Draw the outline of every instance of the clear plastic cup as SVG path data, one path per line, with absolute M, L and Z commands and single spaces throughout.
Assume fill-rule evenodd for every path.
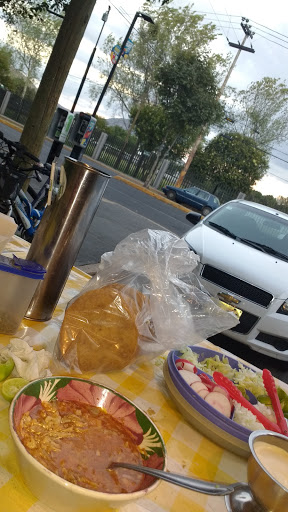
M 16 257 L 10 258 L 0 255 L 0 288 L 1 292 L 0 297 L 0 333 L 5 334 L 14 334 L 16 333 L 27 310 L 36 289 L 40 281 L 43 280 L 46 270 L 40 265 L 36 263 Z
M 0 254 L 2 253 L 4 249 L 15 233 L 17 228 L 17 224 L 15 222 L 13 218 L 3 214 L 4 213 L 0 213 Z

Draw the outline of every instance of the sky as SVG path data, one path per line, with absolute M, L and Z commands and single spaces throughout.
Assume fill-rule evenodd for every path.
M 267 76 L 284 79 L 288 82 L 288 5 L 286 0 L 275 0 L 271 3 L 266 0 L 243 0 L 239 2 L 228 0 L 196 0 L 192 2 L 185 0 L 173 0 L 170 7 L 182 7 L 193 4 L 193 8 L 197 13 L 205 15 L 205 21 L 215 23 L 219 32 L 217 40 L 213 42 L 212 50 L 226 56 L 229 52 L 233 58 L 237 50 L 230 47 L 227 40 L 237 43 L 242 40 L 244 35 L 240 24 L 242 15 L 248 19 L 254 33 L 252 43 L 255 53 L 241 52 L 240 56 L 229 80 L 228 84 L 240 90 L 249 86 L 253 82 Z M 124 38 L 136 11 L 143 11 L 143 0 L 97 0 L 94 10 L 67 79 L 60 98 L 59 103 L 67 108 L 71 107 L 90 56 L 103 24 L 102 16 L 110 4 L 111 9 L 108 19 L 104 26 L 103 32 L 97 47 L 96 53 L 76 109 L 78 111 L 92 112 L 96 103 L 89 99 L 89 81 L 105 84 L 106 78 L 100 78 L 97 68 L 97 57 L 102 55 L 101 46 L 108 35 L 112 34 L 117 38 Z M 273 153 L 277 158 L 271 156 L 270 161 L 269 173 L 255 187 L 263 194 L 288 197 L 288 142 L 279 146 L 275 145 Z M 119 117 L 119 113 L 107 108 L 107 103 L 104 98 L 98 111 L 99 115 L 106 118 L 113 117 Z

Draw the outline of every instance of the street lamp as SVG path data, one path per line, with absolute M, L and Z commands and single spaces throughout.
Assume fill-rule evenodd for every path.
M 102 34 L 103 29 L 108 17 L 111 7 L 109 6 L 107 11 L 102 15 L 103 24 L 96 42 L 91 54 L 79 87 L 75 98 L 70 112 L 73 113 L 84 85 L 86 78 L 94 57 L 97 47 L 99 41 Z M 55 157 L 59 157 L 61 153 L 64 143 L 58 140 L 54 140 L 50 149 L 47 159 L 47 163 L 52 163 Z
M 99 98 L 92 115 L 94 118 L 96 114 L 104 96 L 117 66 L 123 52 L 125 48 L 127 42 L 132 31 L 136 21 L 139 17 L 143 19 L 147 22 L 154 24 L 154 22 L 152 18 L 148 15 L 144 13 L 137 11 L 134 17 L 126 35 L 116 60 L 112 67 L 108 77 Z
M 74 112 L 76 105 L 80 95 L 89 70 L 93 60 L 97 47 L 99 41 L 102 34 L 103 29 L 108 17 L 111 8 L 112 7 L 108 6 L 108 10 L 103 14 L 102 18 L 103 24 L 97 40 L 90 56 L 85 72 L 83 76 L 73 104 L 70 112 Z

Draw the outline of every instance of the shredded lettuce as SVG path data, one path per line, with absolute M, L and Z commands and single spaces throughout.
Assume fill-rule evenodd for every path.
M 181 351 L 182 357 L 190 361 L 201 370 L 212 376 L 214 371 L 219 371 L 232 381 L 245 397 L 246 395 L 245 390 L 249 390 L 256 398 L 260 395 L 264 394 L 265 390 L 262 379 L 262 373 L 256 373 L 252 370 L 245 367 L 242 363 L 238 362 L 239 370 L 234 369 L 230 366 L 228 358 L 224 354 L 222 361 L 218 355 L 208 358 L 202 361 L 199 361 L 199 354 L 192 351 L 190 347 L 184 347 Z

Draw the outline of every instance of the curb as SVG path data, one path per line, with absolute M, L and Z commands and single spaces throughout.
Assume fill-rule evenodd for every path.
M 113 168 L 108 166 L 97 160 L 92 159 L 90 156 L 84 155 L 86 159 L 94 163 L 98 163 L 102 166 L 111 171 L 116 173 L 117 175 L 111 178 L 121 181 L 126 184 L 142 192 L 186 213 L 192 210 L 168 199 L 158 191 L 156 189 L 152 190 L 145 187 L 141 182 L 137 183 L 132 179 L 128 178 L 120 172 Z M 0 116 L 0 121 L 4 124 L 17 131 L 22 132 L 24 126 L 19 123 L 12 121 L 4 116 Z M 54 140 L 49 137 L 45 137 L 45 139 L 52 142 Z M 68 150 L 70 149 L 69 147 L 64 145 L 64 148 Z

